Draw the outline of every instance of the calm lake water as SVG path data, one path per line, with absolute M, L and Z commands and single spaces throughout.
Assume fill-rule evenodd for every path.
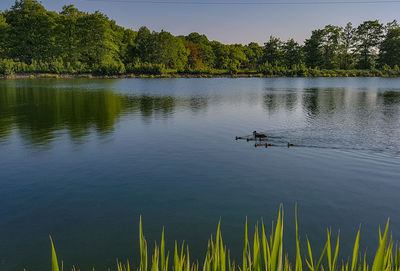
M 234 257 L 240 262 L 245 216 L 249 218 L 250 230 L 262 216 L 270 231 L 269 221 L 275 220 L 280 203 L 285 205 L 285 249 L 291 254 L 294 250 L 294 205 L 299 205 L 299 224 L 302 241 L 308 236 L 316 251 L 320 249 L 328 226 L 335 232 L 340 229 L 342 256 L 348 258 L 358 229 L 361 224 L 361 247 L 371 255 L 375 253 L 379 228 L 389 216 L 395 239 L 400 240 L 400 79 L 355 78 L 341 79 L 271 79 L 254 78 L 250 79 L 163 79 L 76 80 L 0 80 L 0 270 L 50 270 L 49 233 L 53 236 L 58 254 L 68 268 L 74 263 L 83 270 L 114 268 L 115 259 L 133 259 L 138 262 L 138 222 L 141 214 L 149 245 L 160 238 L 163 225 L 170 249 L 174 240 L 185 241 L 191 246 L 191 256 L 202 262 L 210 234 L 214 234 L 219 218 L 222 222 L 223 236 Z M 267 133 L 274 147 L 254 148 L 254 142 L 236 141 L 233 137 L 251 134 L 253 130 Z M 296 147 L 287 148 L 287 142 L 294 143 Z

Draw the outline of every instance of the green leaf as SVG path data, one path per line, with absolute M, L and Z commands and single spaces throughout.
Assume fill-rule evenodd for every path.
M 49 236 L 51 244 L 51 248 L 52 254 L 51 258 L 52 260 L 52 271 L 59 271 L 59 267 L 57 258 L 56 253 L 54 246 L 53 241 L 51 236 Z

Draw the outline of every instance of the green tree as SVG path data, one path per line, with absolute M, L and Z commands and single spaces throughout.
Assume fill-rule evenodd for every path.
M 6 20 L 2 14 L 0 14 L 0 56 L 1 58 L 5 58 L 7 54 L 7 48 L 8 50 L 7 42 L 7 38 L 8 34 L 9 26 L 6 21 Z
M 185 46 L 183 38 L 175 37 L 167 31 L 155 32 L 151 32 L 145 27 L 141 27 L 138 32 L 135 43 L 136 43 L 134 55 L 143 63 L 147 63 L 162 64 L 169 68 L 180 70 L 184 70 L 188 62 L 189 50 Z
M 359 56 L 358 67 L 362 69 L 368 69 L 374 66 L 379 46 L 383 36 L 383 25 L 377 20 L 373 21 L 366 21 L 359 25 L 356 31 L 356 41 L 357 39 L 356 47 L 358 51 Z
M 229 59 L 228 64 L 228 70 L 232 73 L 237 73 L 241 68 L 247 64 L 248 60 L 245 53 L 244 52 L 244 48 L 242 45 L 234 44 L 236 45 L 232 45 L 228 46 L 229 53 L 228 58 Z
M 331 25 L 327 25 L 323 30 L 322 35 L 321 45 L 323 57 L 323 63 L 322 67 L 328 69 L 333 69 L 339 67 L 339 44 L 340 40 L 341 28 L 336 26 Z
M 121 59 L 125 64 L 130 63 L 132 62 L 134 58 L 134 54 L 133 53 L 136 45 L 135 42 L 137 36 L 137 32 L 130 29 L 125 29 L 121 27 L 119 27 L 119 29 L 121 41 L 119 45 L 119 54 Z
M 115 42 L 112 29 L 108 17 L 97 11 L 92 14 L 86 14 L 83 16 L 79 16 L 77 20 L 77 33 L 80 38 L 78 44 L 80 59 L 83 63 L 86 63 L 89 67 L 93 68 L 101 66 L 119 65 L 121 61 L 119 57 L 119 48 L 117 43 Z
M 392 21 L 387 23 L 384 28 L 386 32 L 386 33 L 390 30 L 399 28 L 400 26 L 397 21 L 398 20 L 394 20 Z
M 271 35 L 269 41 L 264 44 L 264 48 L 263 52 L 262 61 L 264 63 L 268 63 L 275 66 L 282 66 L 283 62 L 284 53 L 282 49 L 282 41 L 278 38 L 273 37 Z
M 135 47 L 134 55 L 142 62 L 151 62 L 151 53 L 153 49 L 152 47 L 154 43 L 154 36 L 147 27 L 141 27 L 138 32 L 135 42 L 136 46 Z
M 215 56 L 215 63 L 214 67 L 218 69 L 228 69 L 229 63 L 229 47 L 219 42 L 214 41 L 213 43 L 212 41 L 212 49 Z
M 245 53 L 248 63 L 247 61 L 247 68 L 255 70 L 260 62 L 262 57 L 263 52 L 263 48 L 257 43 L 253 42 L 251 42 L 243 48 L 243 52 Z
M 382 66 L 386 64 L 390 66 L 390 67 L 394 67 L 396 65 L 400 66 L 400 27 L 396 27 L 398 28 L 390 28 L 387 33 L 380 47 L 380 50 L 379 61 Z
M 212 43 L 208 39 L 205 35 L 201 35 L 198 33 L 194 32 L 192 33 L 191 33 L 187 36 L 184 38 L 188 41 L 195 43 L 198 47 L 201 53 L 202 59 L 202 63 L 207 66 L 212 68 L 215 64 L 216 58 L 215 52 L 214 52 Z
M 284 62 L 286 67 L 291 68 L 296 65 L 299 65 L 303 63 L 303 57 L 302 48 L 294 39 L 290 39 L 283 44 L 282 49 L 284 53 Z
M 188 61 L 188 65 L 190 69 L 200 69 L 204 67 L 204 63 L 202 61 L 202 53 L 198 45 L 195 43 L 191 41 L 185 41 L 185 47 L 189 50 Z
M 312 31 L 311 37 L 305 41 L 304 51 L 305 55 L 305 62 L 307 67 L 316 68 L 316 67 L 320 67 L 323 65 L 324 61 L 323 53 L 321 48 L 324 34 L 324 31 L 320 29 Z
M 150 47 L 154 49 L 151 53 L 151 62 L 158 64 L 164 64 L 166 67 L 174 69 L 183 70 L 187 64 L 189 52 L 185 46 L 183 40 L 174 36 L 168 32 L 164 31 L 159 32 L 161 33 L 154 33 L 155 37 L 153 46 Z
M 350 22 L 346 24 L 346 26 L 342 29 L 341 34 L 340 55 L 340 68 L 343 69 L 350 69 L 353 65 L 353 58 L 355 42 L 355 30 L 353 27 L 351 22 Z
M 85 16 L 85 14 L 81 12 L 72 5 L 63 6 L 62 10 L 58 19 L 58 23 L 56 29 L 56 43 L 61 51 L 61 54 L 65 62 L 76 63 L 80 58 L 79 35 L 77 22 L 79 17 Z
M 20 1 L 16 1 L 10 10 L 5 12 L 5 18 L 10 27 L 9 30 L 9 44 L 10 56 L 15 59 L 29 63 L 33 60 L 40 60 L 45 61 L 55 56 L 54 30 L 56 26 L 56 22 L 57 13 L 53 12 L 48 12 L 40 3 L 35 0 L 22 0 Z

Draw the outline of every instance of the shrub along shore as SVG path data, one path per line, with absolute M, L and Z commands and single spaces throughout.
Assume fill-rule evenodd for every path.
M 391 78 L 400 77 L 400 69 L 394 69 L 378 70 L 374 69 L 370 70 L 323 70 L 306 68 L 303 70 L 272 70 L 266 73 L 262 73 L 255 71 L 238 71 L 237 73 L 233 73 L 227 70 L 200 71 L 188 73 L 184 72 L 172 71 L 156 73 L 129 73 L 106 75 L 108 74 L 76 73 L 49 73 L 45 72 L 31 73 L 12 73 L 5 75 L 0 75 L 0 79 L 77 79 L 81 78 L 92 79 L 110 79 L 133 78 L 267 78 L 290 77 L 315 78 L 320 77 L 374 77 Z
M 347 271 L 400 271 L 400 250 L 394 243 L 388 231 L 389 225 L 389 219 L 383 232 L 379 228 L 379 244 L 372 262 L 367 261 L 366 252 L 362 252 L 359 247 L 360 235 L 360 229 L 355 237 L 352 255 L 339 260 L 340 241 L 339 232 L 336 236 L 328 228 L 326 242 L 321 254 L 316 254 L 312 249 L 308 238 L 306 238 L 307 252 L 300 251 L 300 239 L 298 231 L 297 207 L 295 213 L 296 240 L 292 243 L 296 248 L 295 260 L 291 263 L 283 247 L 284 227 L 283 208 L 280 207 L 276 224 L 272 223 L 271 234 L 267 236 L 264 223 L 255 226 L 253 238 L 249 238 L 248 234 L 247 219 L 245 225 L 243 249 L 243 258 L 237 262 L 231 260 L 229 251 L 223 242 L 220 223 L 215 236 L 210 238 L 203 263 L 192 262 L 189 255 L 189 247 L 184 244 L 178 246 L 176 241 L 174 252 L 170 255 L 165 246 L 164 230 L 162 234 L 160 244 L 155 244 L 153 253 L 148 251 L 147 241 L 144 237 L 141 218 L 139 228 L 140 258 L 135 268 L 129 260 L 122 262 L 117 260 L 115 271 L 128 271 L 132 270 L 143 271 L 168 271 L 168 269 L 175 271 L 290 271 L 301 271 L 305 270 L 316 271 L 334 271 L 338 270 Z M 50 237 L 52 256 L 52 271 L 64 271 L 64 263 L 59 264 L 52 238 Z M 75 267 L 71 267 L 73 271 L 80 270 Z

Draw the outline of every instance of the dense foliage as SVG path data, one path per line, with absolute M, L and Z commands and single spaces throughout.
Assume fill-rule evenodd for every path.
M 253 42 L 247 45 L 236 44 L 226 45 L 216 41 L 211 41 L 204 35 L 193 33 L 186 36 L 174 36 L 167 31 L 155 32 L 143 27 L 136 31 L 118 26 L 115 22 L 100 12 L 88 13 L 80 11 L 71 5 L 64 6 L 61 12 L 48 11 L 36 0 L 18 0 L 10 9 L 0 13 L 0 74 L 47 73 L 61 74 L 66 73 L 87 73 L 103 75 L 115 75 L 128 73 L 143 74 L 186 73 L 195 74 L 232 73 L 262 73 L 266 75 L 305 76 L 387 76 L 400 75 L 400 27 L 395 20 L 385 25 L 376 20 L 364 22 L 355 28 L 350 22 L 344 27 L 328 25 L 323 28 L 312 31 L 310 38 L 306 39 L 303 46 L 292 39 L 284 41 L 272 36 L 263 46 Z
M 191 261 L 189 254 L 189 247 L 184 244 L 179 248 L 176 242 L 174 252 L 170 255 L 165 246 L 164 231 L 162 235 L 160 244 L 155 243 L 153 253 L 148 251 L 148 243 L 144 236 L 141 218 L 139 228 L 140 258 L 136 269 L 129 260 L 125 263 L 117 261 L 116 271 L 128 271 L 132 270 L 143 271 L 166 271 L 170 270 L 177 271 L 257 271 L 301 271 L 305 270 L 314 271 L 370 271 L 400 271 L 400 251 L 397 245 L 395 247 L 393 239 L 388 230 L 389 226 L 389 219 L 383 232 L 379 228 L 379 245 L 372 262 L 367 261 L 367 253 L 360 250 L 360 229 L 355 238 L 352 255 L 344 259 L 340 259 L 339 253 L 340 241 L 339 232 L 335 239 L 331 230 L 327 229 L 327 237 L 321 254 L 314 254 L 309 241 L 306 237 L 307 253 L 301 252 L 300 238 L 298 230 L 297 207 L 295 217 L 296 239 L 293 245 L 296 249 L 296 254 L 292 263 L 283 248 L 284 226 L 283 209 L 280 208 L 276 224 L 272 223 L 271 235 L 267 236 L 267 231 L 262 221 L 260 234 L 259 225 L 255 225 L 254 237 L 249 239 L 247 221 L 245 227 L 242 261 L 234 262 L 230 257 L 230 252 L 224 244 L 219 223 L 216 235 L 209 240 L 203 264 Z M 52 239 L 50 236 L 52 265 L 52 271 L 64 271 L 63 262 L 60 267 Z M 72 271 L 80 270 L 72 266 Z

